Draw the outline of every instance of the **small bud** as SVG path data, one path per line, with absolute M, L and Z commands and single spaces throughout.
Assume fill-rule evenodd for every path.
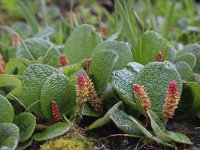
M 20 44 L 20 38 L 18 34 L 16 32 L 13 36 L 12 40 L 12 44 L 14 48 L 18 48 Z
M 108 35 L 108 30 L 106 26 L 103 26 L 102 29 L 102 33 L 106 38 Z
M 169 85 L 168 88 L 166 95 L 165 104 L 163 106 L 163 111 L 164 117 L 167 121 L 168 118 L 172 118 L 175 112 L 175 108 L 176 109 L 180 99 L 178 90 L 178 86 L 176 82 L 176 81 L 173 80 Z
M 58 107 L 56 101 L 54 101 L 56 100 L 52 101 L 52 113 L 54 122 L 59 122 L 60 120 L 60 115 Z
M 0 74 L 3 74 L 4 72 L 4 62 L 3 57 L 0 53 Z
M 146 92 L 144 88 L 145 87 L 137 84 L 134 84 L 134 93 L 135 97 L 139 99 L 141 102 L 143 108 L 146 114 L 147 110 L 151 109 L 151 103 Z
M 92 62 L 92 59 L 90 58 L 88 58 L 88 60 L 86 68 L 86 72 L 89 76 L 90 69 L 90 66 Z
M 157 61 L 161 62 L 162 60 L 163 62 L 163 54 L 160 50 L 160 52 L 158 52 L 157 57 Z
M 64 54 L 60 56 L 60 67 L 64 67 L 68 65 L 68 63 L 66 55 L 65 56 Z

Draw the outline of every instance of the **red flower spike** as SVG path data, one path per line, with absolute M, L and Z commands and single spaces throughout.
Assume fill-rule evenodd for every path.
M 18 48 L 20 44 L 20 38 L 18 34 L 16 32 L 13 36 L 12 40 L 12 44 L 14 48 Z
M 96 91 L 95 92 L 94 86 L 90 78 L 88 76 L 86 79 L 86 84 L 88 91 L 88 96 L 89 94 L 90 101 L 92 105 L 95 109 L 97 111 L 101 113 L 103 113 L 102 100 L 99 98 L 98 97 Z
M 134 90 L 134 93 L 135 97 L 139 99 L 141 102 L 141 104 L 145 112 L 145 114 L 147 110 L 151 109 L 151 103 L 146 92 L 144 88 L 145 87 L 138 84 L 134 84 L 134 88 L 133 86 Z
M 160 50 L 160 52 L 158 52 L 157 57 L 157 61 L 161 62 L 163 59 L 163 54 Z
M 175 112 L 175 108 L 176 109 L 180 99 L 179 94 L 177 82 L 173 80 L 174 81 L 171 81 L 168 87 L 168 89 L 166 95 L 165 104 L 163 106 L 163 114 L 165 119 L 167 120 L 168 118 L 172 118 Z
M 77 80 L 77 101 L 79 104 L 79 111 L 81 114 L 84 104 L 86 103 L 88 95 L 88 92 L 85 81 L 85 78 L 82 73 L 79 73 Z
M 90 69 L 90 66 L 92 62 L 92 59 L 90 58 L 88 58 L 88 60 L 86 68 L 86 72 L 89 76 Z
M 64 54 L 60 56 L 60 66 L 63 67 L 67 66 L 68 65 L 68 61 L 66 55 L 64 55 Z
M 56 101 L 54 101 L 56 100 L 52 101 L 52 113 L 54 122 L 59 122 L 60 120 L 60 115 L 58 107 Z
M 102 28 L 102 32 L 105 37 L 109 36 L 108 35 L 108 30 L 106 26 L 103 26 Z
M 135 84 L 134 87 L 134 94 L 138 94 L 140 92 L 141 86 L 137 84 Z
M 83 88 L 85 85 L 85 78 L 83 74 L 81 73 L 78 74 L 77 83 L 77 88 L 79 89 L 83 89 Z
M 0 55 L 0 74 L 3 74 L 4 72 L 4 62 L 3 57 L 4 56 Z

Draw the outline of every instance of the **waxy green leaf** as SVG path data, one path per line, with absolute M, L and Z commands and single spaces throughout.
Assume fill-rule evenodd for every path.
M 132 54 L 131 50 L 128 45 L 124 42 L 110 41 L 105 41 L 96 46 L 93 52 L 93 55 L 101 51 L 106 50 L 110 50 L 116 52 L 118 55 L 118 60 L 116 62 L 114 68 L 113 66 L 113 70 L 117 70 L 122 69 L 127 66 L 126 65 L 126 64 L 132 61 Z
M 37 141 L 43 141 L 55 138 L 56 137 L 60 136 L 64 134 L 68 131 L 69 131 L 69 130 L 71 126 L 70 124 L 62 122 L 60 122 L 55 124 L 54 124 L 46 128 L 44 131 L 37 133 L 34 134 L 34 140 Z
M 31 138 L 32 135 L 35 129 L 36 123 L 36 117 L 33 115 L 29 113 L 23 112 L 25 113 L 22 113 L 15 117 L 17 118 L 14 119 L 14 123 L 19 127 L 20 138 L 20 142 L 24 142 L 30 138 Z
M 5 97 L 0 94 L 0 124 L 3 123 L 11 123 L 13 120 L 14 116 L 14 112 L 13 108 L 11 104 Z
M 65 49 L 64 52 L 67 56 L 70 64 L 78 63 L 82 61 L 82 59 L 86 59 L 89 57 L 91 57 L 91 54 L 93 50 L 98 44 L 102 42 L 102 39 L 100 35 L 96 32 L 95 33 L 95 29 L 93 26 L 85 24 L 83 24 L 74 29 L 74 30 L 70 35 L 67 40 L 65 45 Z
M 116 52 L 108 50 L 105 50 L 98 53 L 92 57 L 92 63 L 90 67 L 90 76 L 95 86 L 95 88 L 97 92 L 99 95 L 100 96 L 104 93 L 108 84 L 112 70 L 118 58 L 118 56 Z

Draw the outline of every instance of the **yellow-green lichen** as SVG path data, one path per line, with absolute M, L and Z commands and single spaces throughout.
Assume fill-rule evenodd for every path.
M 85 142 L 86 139 L 81 138 L 73 135 L 71 133 L 70 135 L 59 138 L 54 140 L 50 140 L 45 143 L 42 146 L 41 144 L 40 150 L 94 150 L 94 146 L 92 142 L 89 141 Z

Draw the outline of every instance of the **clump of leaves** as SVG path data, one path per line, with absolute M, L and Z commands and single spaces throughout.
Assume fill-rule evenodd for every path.
M 16 58 L 6 63 L 0 56 L 0 73 L 7 73 L 0 75 L 0 88 L 2 95 L 0 95 L 0 129 L 3 133 L 0 136 L 0 148 L 7 147 L 11 149 L 24 149 L 31 144 L 33 140 L 38 141 L 46 141 L 65 134 L 72 128 L 81 122 L 83 116 L 92 117 L 95 121 L 86 127 L 86 131 L 91 130 L 112 122 L 120 129 L 132 137 L 140 138 L 144 137 L 173 148 L 177 143 L 192 144 L 188 137 L 179 133 L 173 132 L 166 129 L 165 124 L 170 118 L 183 119 L 198 113 L 200 107 L 199 62 L 199 54 L 200 46 L 197 44 L 188 45 L 180 51 L 176 52 L 171 44 L 161 35 L 152 30 L 146 30 L 136 12 L 131 16 L 131 9 L 122 1 L 116 0 L 116 5 L 123 20 L 124 29 L 128 29 L 125 33 L 129 42 L 117 41 L 112 40 L 112 37 L 105 41 L 93 26 L 85 24 L 75 27 L 66 40 L 64 49 L 57 45 L 50 42 L 49 36 L 53 31 L 49 27 L 37 33 L 39 29 L 35 19 L 29 14 L 25 17 L 30 23 L 35 36 L 31 37 L 25 39 L 8 27 L 6 29 L 13 33 L 13 46 L 16 50 Z M 86 143 L 79 140 L 73 141 L 72 139 L 58 138 L 60 139 L 50 141 L 43 145 L 41 149 L 49 149 L 54 146 L 55 147 L 73 149 L 77 145 L 83 150 Z M 25 5 L 19 1 L 21 7 L 27 12 Z M 144 122 L 140 121 L 138 116 L 145 116 Z M 127 107 L 130 111 L 123 109 L 123 106 Z M 108 36 L 106 31 L 103 31 L 105 36 Z M 166 29 L 164 32 L 166 38 Z

